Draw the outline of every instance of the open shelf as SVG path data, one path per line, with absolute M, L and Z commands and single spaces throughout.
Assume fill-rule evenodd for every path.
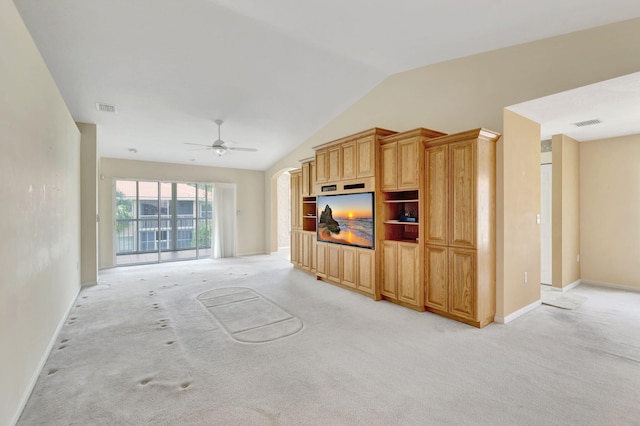
M 306 231 L 311 231 L 315 232 L 317 224 L 316 223 L 317 214 L 316 209 L 316 197 L 303 197 L 302 204 L 302 229 Z
M 419 237 L 419 224 L 418 220 L 419 214 L 419 193 L 416 189 L 410 191 L 388 192 L 383 193 L 383 202 L 384 208 L 383 212 L 384 238 L 387 240 L 410 242 L 416 242 Z

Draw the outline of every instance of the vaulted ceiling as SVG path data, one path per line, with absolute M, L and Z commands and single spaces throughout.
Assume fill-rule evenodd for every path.
M 91 0 L 14 0 L 75 120 L 98 124 L 100 155 L 109 157 L 264 170 L 299 145 L 387 77 L 395 73 L 433 63 L 640 16 L 640 3 L 636 0 L 540 0 L 536 1 L 470 0 L 454 2 L 447 0 L 270 0 Z M 217 139 L 215 119 L 223 119 L 222 138 L 229 146 L 255 148 L 257 152 L 230 151 L 220 157 L 210 150 L 191 150 L 196 147 L 184 143 L 211 144 Z M 117 106 L 117 113 L 98 112 L 96 102 Z

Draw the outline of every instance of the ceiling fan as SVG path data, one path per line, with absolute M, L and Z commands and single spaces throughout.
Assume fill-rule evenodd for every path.
M 255 152 L 258 150 L 254 148 L 231 147 L 227 146 L 221 138 L 221 132 L 220 128 L 224 121 L 220 119 L 216 119 L 215 122 L 218 127 L 218 138 L 210 145 L 201 144 L 195 143 L 184 143 L 188 145 L 193 145 L 205 147 L 201 149 L 214 150 L 218 156 L 222 156 L 227 150 L 242 151 L 251 152 Z

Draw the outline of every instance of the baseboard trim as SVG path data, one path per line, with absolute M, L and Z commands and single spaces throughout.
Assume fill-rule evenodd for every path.
M 40 360 L 37 367 L 32 376 L 30 381 L 23 394 L 15 414 L 9 425 L 14 426 L 16 425 L 32 393 L 49 356 L 69 315 L 77 300 L 81 288 L 78 288 L 75 295 L 72 299 L 64 314 L 58 324 L 49 343 Z
M 518 318 L 535 309 L 541 305 L 541 300 L 537 300 L 537 301 L 530 304 L 510 314 L 505 317 L 495 316 L 494 321 L 502 324 L 506 324 Z
M 562 292 L 566 292 L 576 287 L 582 283 L 583 281 L 580 279 L 577 280 L 570 284 L 561 288 Z
M 597 286 L 610 288 L 628 291 L 635 292 L 640 292 L 640 287 L 631 286 L 612 283 L 595 281 L 587 280 L 581 280 L 581 283 L 586 284 Z

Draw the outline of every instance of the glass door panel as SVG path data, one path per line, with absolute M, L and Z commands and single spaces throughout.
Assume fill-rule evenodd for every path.
M 198 215 L 197 224 L 197 240 L 198 258 L 202 258 L 211 257 L 212 218 L 213 208 L 213 185 L 209 184 L 198 184 L 197 215 Z

